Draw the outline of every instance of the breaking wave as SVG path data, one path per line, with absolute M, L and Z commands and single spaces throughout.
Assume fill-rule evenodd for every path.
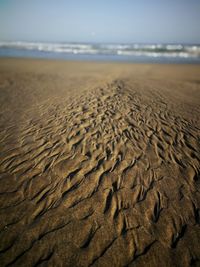
M 193 45 L 171 44 L 117 44 L 95 44 L 73 43 L 52 43 L 30 42 L 0 42 L 0 48 L 9 49 L 28 50 L 45 52 L 49 52 L 69 54 L 75 55 L 79 54 L 84 55 L 103 55 L 136 56 L 159 57 L 182 58 L 200 58 L 200 45 Z

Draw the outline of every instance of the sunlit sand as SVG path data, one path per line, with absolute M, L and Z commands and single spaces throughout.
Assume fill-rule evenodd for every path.
M 0 266 L 7 266 L 140 266 L 189 266 L 197 263 L 195 259 L 200 258 L 200 216 L 199 212 L 200 202 L 200 85 L 200 65 L 162 65 L 90 63 L 21 59 L 0 59 L 0 241 Z

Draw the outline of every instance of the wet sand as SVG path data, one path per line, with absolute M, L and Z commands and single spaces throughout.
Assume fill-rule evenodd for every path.
M 200 266 L 200 66 L 196 65 L 124 64 L 77 62 L 24 59 L 0 59 L 0 250 L 0 266 L 100 266 L 107 267 L 124 266 L 145 267 Z

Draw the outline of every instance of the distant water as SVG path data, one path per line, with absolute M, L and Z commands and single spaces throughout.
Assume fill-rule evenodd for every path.
M 52 43 L 30 42 L 0 42 L 0 57 L 26 57 L 41 58 L 64 59 L 72 60 L 111 61 L 138 62 L 147 62 L 170 63 L 200 63 L 200 45 L 167 44 L 99 44 L 77 43 Z

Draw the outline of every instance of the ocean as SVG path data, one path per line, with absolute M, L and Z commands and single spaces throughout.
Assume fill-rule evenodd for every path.
M 200 63 L 200 45 L 178 44 L 124 44 L 78 43 L 58 43 L 36 42 L 25 42 L 20 41 L 16 42 L 0 42 L 0 57 L 20 57 L 43 58 L 53 59 L 74 60 L 101 61 L 108 61 L 152 63 Z

